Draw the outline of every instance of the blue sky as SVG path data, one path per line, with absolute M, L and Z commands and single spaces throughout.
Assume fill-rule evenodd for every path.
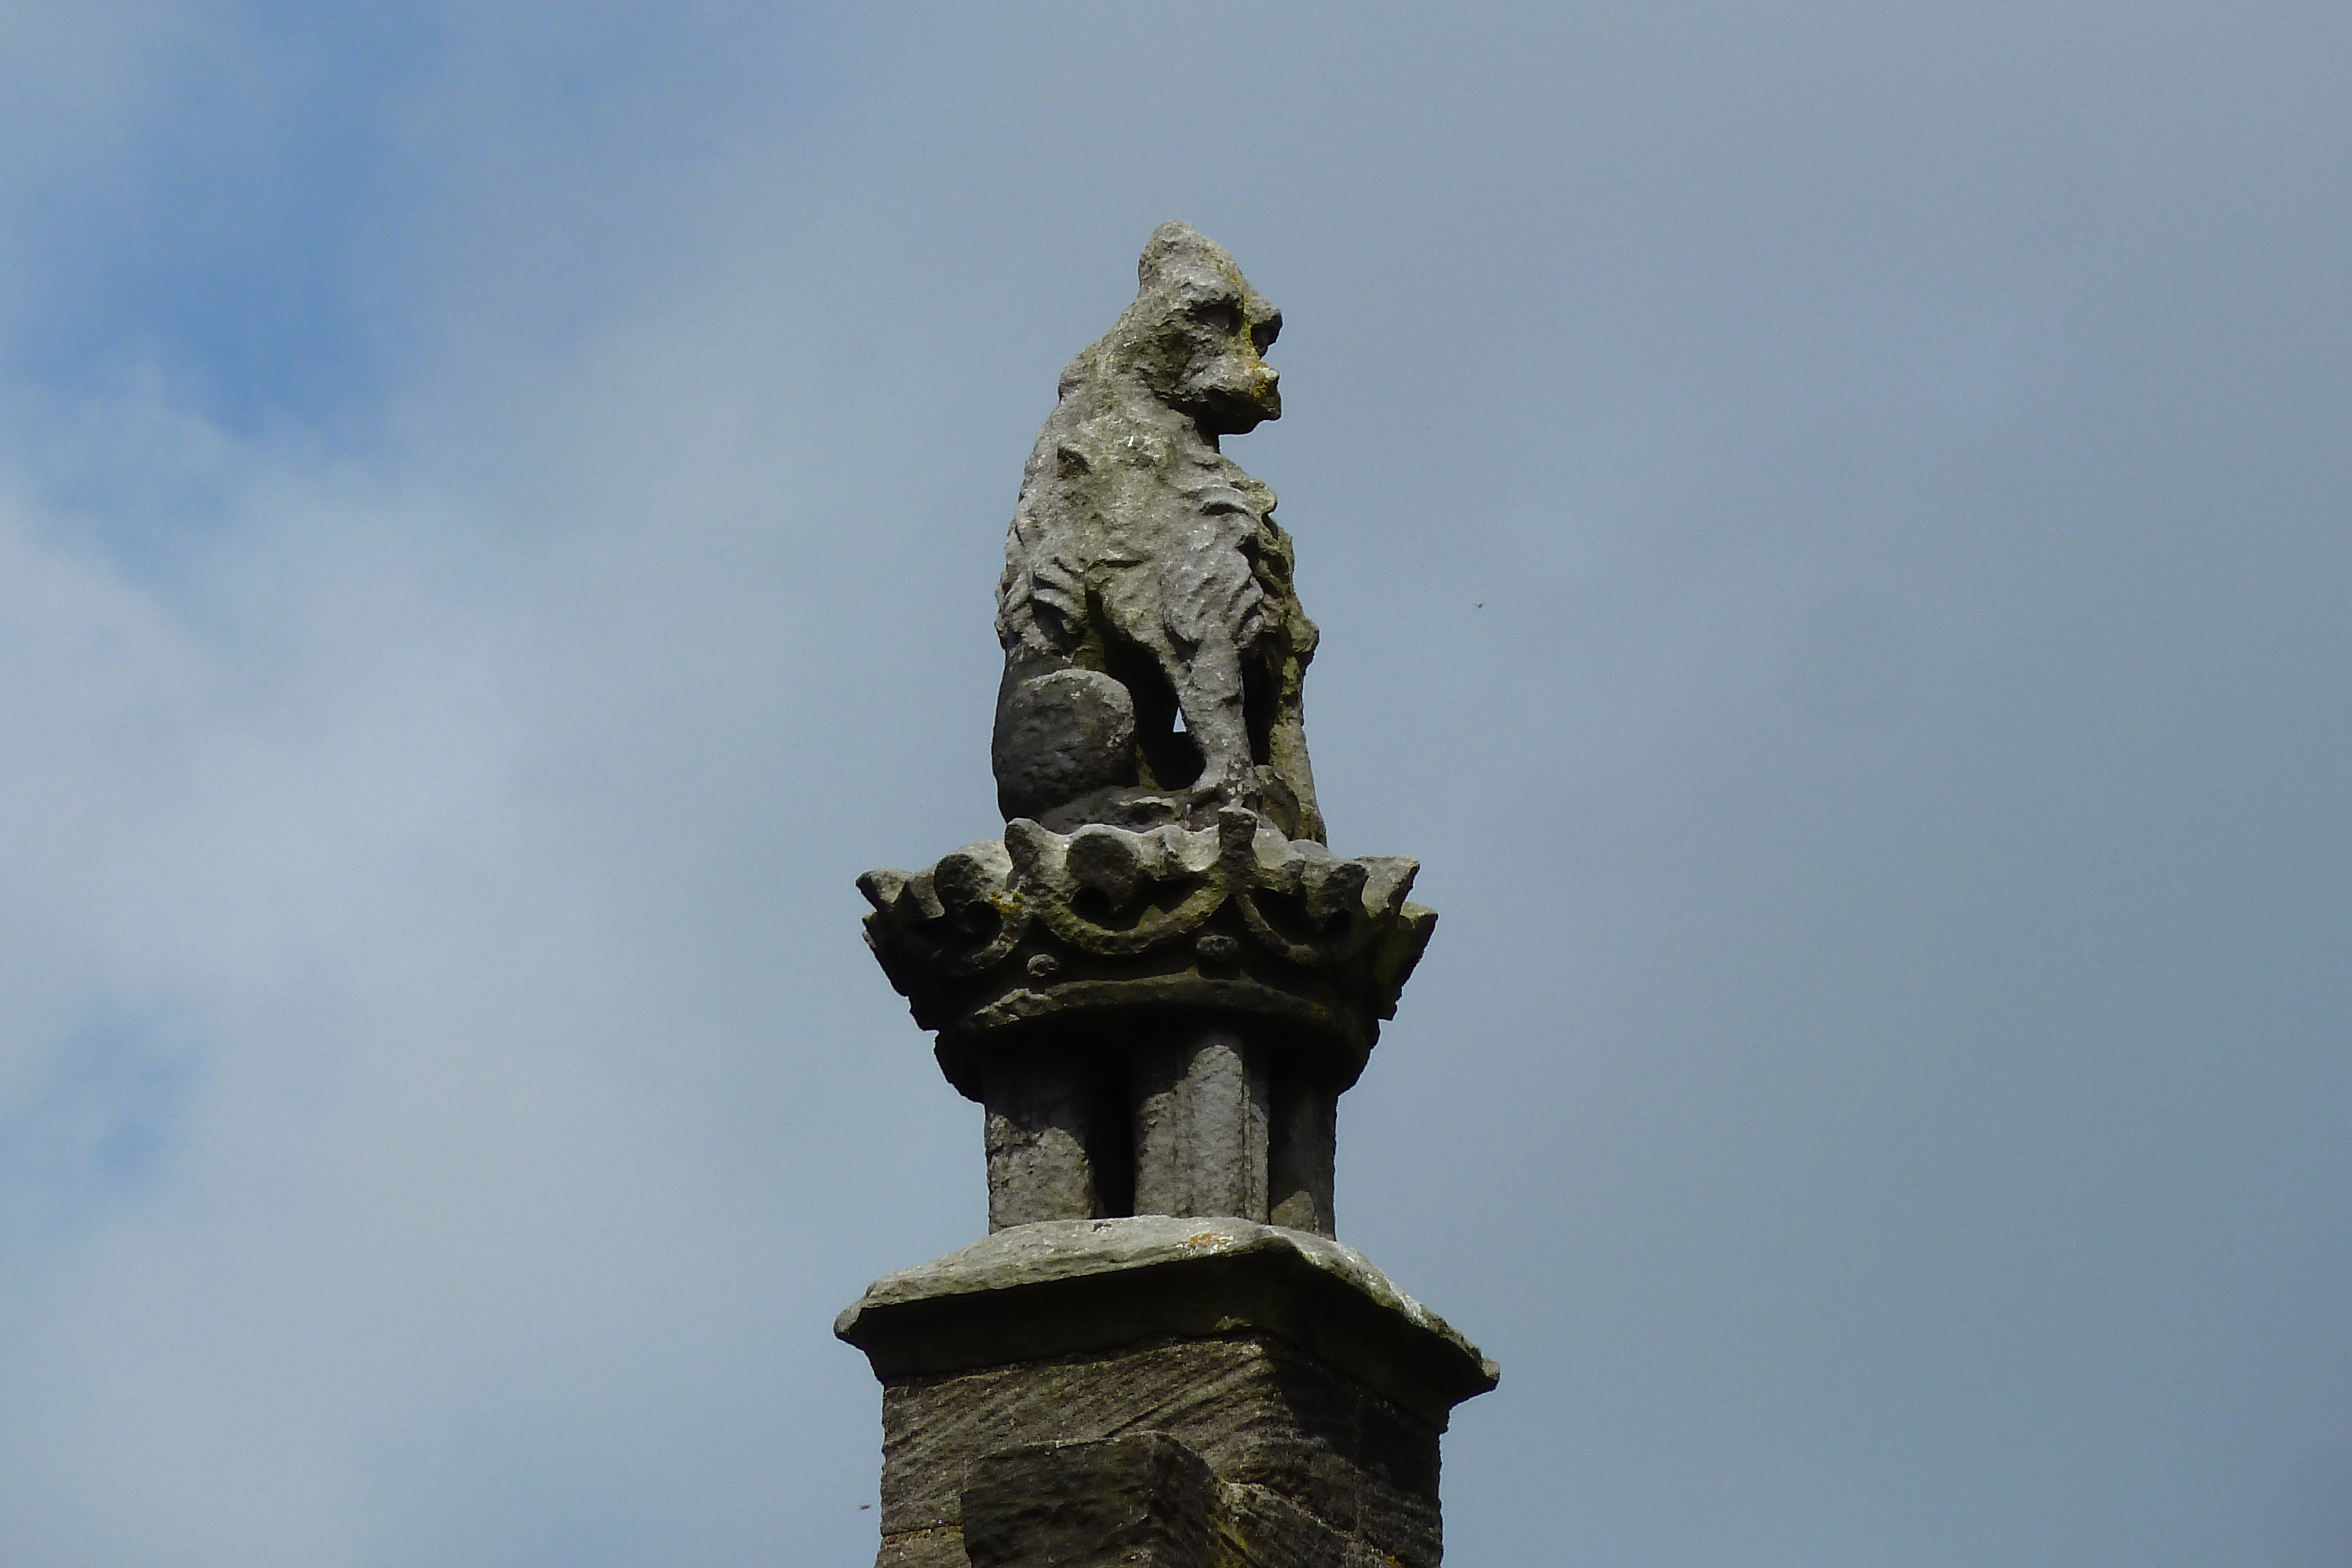
M 2322 5 L 1320 7 L 227 6 L 150 1 L 15 12 L 0 152 L 0 1560 L 38 1568 L 854 1562 L 871 1551 L 877 1390 L 828 1323 L 870 1278 L 971 1240 L 984 1224 L 978 1127 L 858 944 L 854 876 L 990 834 L 991 595 L 1020 468 L 1064 361 L 1113 319 L 1151 226 L 1181 216 L 1222 241 L 1284 313 L 1285 418 L 1231 446 L 1280 493 L 1323 643 L 1307 690 L 1318 784 L 1341 852 L 1416 853 L 1441 932 L 1341 1124 L 1340 1232 L 1502 1360 L 1503 1388 L 1458 1413 L 1445 1483 L 1457 1563 L 2340 1565 L 2352 1552 L 2351 1150 L 2349 459 L 2350 23 Z

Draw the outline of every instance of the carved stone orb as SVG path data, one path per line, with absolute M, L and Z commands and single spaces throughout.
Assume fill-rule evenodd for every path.
M 1042 816 L 1054 808 L 1097 790 L 1136 782 L 1135 708 L 1127 686 L 1108 674 L 1072 666 L 1022 683 L 1005 695 L 997 721 L 992 749 L 1000 807 L 1006 818 Z

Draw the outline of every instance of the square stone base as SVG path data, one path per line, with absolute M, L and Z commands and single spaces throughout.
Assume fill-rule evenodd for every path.
M 880 1281 L 838 1327 L 870 1355 L 885 1386 L 881 1568 L 1437 1568 L 1440 1560 L 1439 1440 L 1451 1404 L 1494 1385 L 1493 1364 L 1351 1251 L 1328 1239 L 1236 1220 L 1145 1218 L 1017 1227 L 940 1262 Z
M 992 1456 L 1057 1449 L 1066 1470 L 1105 1442 L 1148 1434 L 1170 1439 L 1198 1459 L 1209 1491 L 1197 1504 L 1212 1519 L 1220 1551 L 1201 1564 L 1283 1564 L 1304 1568 L 1375 1563 L 1433 1568 L 1440 1562 L 1439 1432 L 1276 1340 L 1250 1333 L 1228 1338 L 1167 1343 L 1083 1357 L 894 1381 L 884 1387 L 883 1563 L 964 1564 L 1021 1558 L 958 1554 L 974 1507 L 992 1517 L 1004 1510 L 989 1500 L 1026 1480 L 1034 1491 L 1051 1496 L 1054 1468 L 1040 1458 L 1009 1469 Z M 1151 1508 L 1180 1514 L 1195 1505 L 1165 1490 Z M 1086 1561 L 1055 1554 L 1037 1561 Z

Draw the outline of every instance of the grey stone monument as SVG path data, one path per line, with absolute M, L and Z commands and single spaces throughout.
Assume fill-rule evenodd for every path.
M 1108 332 L 1073 361 L 1024 474 L 997 597 L 1005 662 L 992 754 L 1005 831 L 913 873 L 877 870 L 860 879 L 868 942 L 957 1090 L 984 1107 L 990 1236 L 965 1249 L 876 1282 L 835 1323 L 884 1384 L 880 1568 L 1142 1564 L 1169 1568 L 1434 1568 L 1440 1560 L 1439 1440 L 1454 1405 L 1496 1385 L 1496 1366 L 1335 1237 L 1333 1168 L 1336 1099 L 1356 1081 L 1435 924 L 1409 896 L 1417 864 L 1403 856 L 1339 858 L 1327 849 L 1301 724 L 1302 677 L 1318 639 L 1292 589 L 1293 542 L 1274 518 L 1275 495 L 1223 455 L 1219 441 L 1280 415 L 1276 371 L 1262 359 L 1281 321 L 1223 249 L 1183 225 L 1165 225 L 1142 252 L 1139 296 Z

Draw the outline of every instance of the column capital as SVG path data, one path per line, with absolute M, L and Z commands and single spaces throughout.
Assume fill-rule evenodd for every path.
M 1139 830 L 1091 823 L 1064 834 L 1016 818 L 1002 840 L 971 843 L 916 873 L 879 869 L 861 877 L 867 943 L 923 1028 L 936 1031 L 941 1069 L 966 1097 L 982 1099 L 982 1057 L 992 1046 L 1128 1018 L 1193 1010 L 1248 1020 L 1287 1051 L 1313 1058 L 1335 1092 L 1353 1084 L 1433 930 L 1436 913 L 1407 898 L 1419 865 L 1404 855 L 1340 859 L 1316 841 L 1287 837 L 1254 810 L 1226 806 L 1208 827 L 1169 824 Z

